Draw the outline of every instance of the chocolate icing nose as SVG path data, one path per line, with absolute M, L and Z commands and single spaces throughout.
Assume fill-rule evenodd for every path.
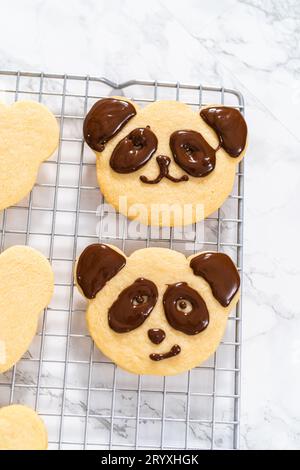
M 155 344 L 159 344 L 165 339 L 166 335 L 164 331 L 164 330 L 158 328 L 148 329 L 148 336 L 151 342 Z

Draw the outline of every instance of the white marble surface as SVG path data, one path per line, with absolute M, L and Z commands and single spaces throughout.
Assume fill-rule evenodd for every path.
M 247 449 L 300 448 L 300 374 L 300 322 L 298 292 L 299 286 L 299 214 L 300 150 L 299 137 L 300 103 L 300 4 L 298 0 L 188 0 L 142 1 L 60 0 L 5 0 L 1 2 L 0 29 L 0 68 L 85 74 L 107 77 L 117 82 L 133 78 L 155 79 L 228 86 L 238 88 L 245 96 L 250 134 L 250 147 L 247 156 L 245 190 L 246 194 L 245 217 L 243 349 L 241 447 Z M 130 427 L 118 430 L 118 436 L 130 439 Z M 110 425 L 103 419 L 100 424 L 106 430 Z M 80 403 L 80 397 L 73 397 L 70 403 Z M 55 408 L 55 393 L 50 401 Z M 124 402 L 120 409 L 130 402 L 123 397 Z M 146 404 L 148 412 L 156 408 Z M 205 428 L 200 434 L 205 440 Z

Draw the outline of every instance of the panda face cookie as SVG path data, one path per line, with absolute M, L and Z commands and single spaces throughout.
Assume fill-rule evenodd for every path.
M 238 272 L 230 258 L 223 253 L 205 252 L 194 255 L 187 259 L 182 253 L 162 248 L 149 248 L 138 250 L 128 258 L 118 249 L 109 245 L 95 244 L 87 247 L 80 256 L 76 267 L 75 280 L 80 291 L 89 301 L 86 314 L 89 331 L 99 349 L 121 367 L 127 371 L 139 374 L 173 375 L 191 369 L 207 359 L 216 349 L 223 335 L 230 311 L 238 302 L 240 281 Z
M 19 405 L 11 405 L 0 409 L 0 450 L 46 450 L 48 446 L 48 441 L 47 432 L 44 423 L 34 411 L 27 406 Z
M 30 191 L 34 185 L 39 167 L 41 163 L 52 155 L 58 145 L 59 129 L 54 115 L 43 105 L 35 102 L 27 101 L 13 103 L 10 107 L 0 102 L 0 185 L 1 189 L 0 196 L 0 210 L 10 206 L 16 203 L 25 197 Z
M 185 225 L 201 220 L 219 208 L 232 190 L 238 162 L 243 158 L 247 143 L 247 127 L 243 117 L 236 109 L 224 106 L 209 106 L 196 113 L 189 106 L 175 101 L 157 101 L 140 110 L 133 102 L 119 98 L 107 98 L 97 102 L 91 109 L 85 119 L 83 131 L 86 142 L 96 152 L 97 172 L 98 182 L 107 201 L 122 213 L 145 224 L 166 226 Z
M 36 332 L 39 314 L 46 307 L 50 300 L 54 289 L 54 278 L 52 269 L 48 261 L 42 254 L 31 248 L 24 246 L 14 246 L 4 251 L 0 256 L 0 276 L 1 280 L 0 289 L 0 374 L 11 368 L 22 356 L 27 350 Z

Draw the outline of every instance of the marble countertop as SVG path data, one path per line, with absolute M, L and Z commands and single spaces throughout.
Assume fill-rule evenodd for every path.
M 166 0 L 146 2 L 135 0 L 114 0 L 107 2 L 100 0 L 10 0 L 3 3 L 0 18 L 0 69 L 86 74 L 106 77 L 116 82 L 136 78 L 222 85 L 240 90 L 245 98 L 250 135 L 250 144 L 246 161 L 245 193 L 244 274 L 241 429 L 241 449 L 300 449 L 300 375 L 300 320 L 298 290 L 300 257 L 297 233 L 300 229 L 299 214 L 300 161 L 299 125 L 300 119 L 300 4 L 298 0 L 209 0 Z

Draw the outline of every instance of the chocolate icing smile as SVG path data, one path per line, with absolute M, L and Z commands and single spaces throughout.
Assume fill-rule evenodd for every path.
M 169 174 L 169 166 L 171 162 L 171 159 L 167 156 L 159 155 L 161 156 L 156 157 L 157 162 L 159 166 L 159 172 L 158 176 L 154 179 L 149 181 L 148 177 L 144 176 L 145 175 L 140 176 L 140 180 L 144 183 L 151 184 L 156 184 L 158 183 L 165 177 L 175 183 L 183 181 L 186 181 L 190 178 L 186 175 L 184 175 L 179 178 L 174 177 Z
M 150 359 L 154 361 L 158 361 L 176 356 L 181 352 L 181 349 L 179 345 L 174 345 L 170 350 L 169 352 L 165 353 L 153 353 L 149 355 Z

